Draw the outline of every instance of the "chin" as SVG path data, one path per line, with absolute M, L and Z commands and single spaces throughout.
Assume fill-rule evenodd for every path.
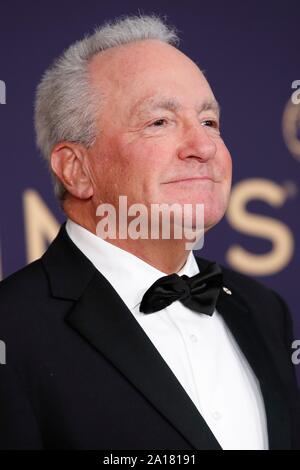
M 205 231 L 209 230 L 211 228 L 220 222 L 224 216 L 226 208 L 222 209 L 224 210 L 215 210 L 217 211 L 209 210 L 204 210 L 204 223 Z

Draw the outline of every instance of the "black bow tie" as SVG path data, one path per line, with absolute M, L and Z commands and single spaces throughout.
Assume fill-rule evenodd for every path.
M 159 279 L 147 290 L 142 299 L 140 306 L 140 311 L 147 314 L 155 312 L 165 308 L 176 300 L 180 300 L 184 305 L 192 310 L 209 315 L 213 315 L 222 283 L 222 271 L 220 266 L 216 263 L 210 263 L 203 271 L 192 277 L 184 275 L 180 276 L 176 273 L 165 276 Z

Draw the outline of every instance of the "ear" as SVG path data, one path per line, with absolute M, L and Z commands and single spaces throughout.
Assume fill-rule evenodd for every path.
M 77 144 L 74 144 L 70 142 L 62 142 L 55 146 L 51 154 L 51 166 L 53 171 L 59 179 L 68 192 L 79 199 L 88 199 L 93 196 L 93 186 L 87 170 L 84 163 L 87 156 L 84 148 Z

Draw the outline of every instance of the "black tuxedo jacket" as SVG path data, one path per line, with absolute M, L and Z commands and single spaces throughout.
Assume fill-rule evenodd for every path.
M 37 260 L 0 283 L 0 339 L 6 343 L 6 365 L 0 365 L 0 449 L 118 449 L 171 450 L 222 449 L 195 406 L 136 320 L 111 285 L 70 240 L 63 225 L 58 235 L 41 259 Z M 239 344 L 260 382 L 266 410 L 270 449 L 300 449 L 300 416 L 299 393 L 291 360 L 291 320 L 285 304 L 275 293 L 249 278 L 224 268 L 224 285 L 232 291 L 232 295 L 221 292 L 217 307 Z M 197 258 L 200 268 L 204 268 L 208 261 Z

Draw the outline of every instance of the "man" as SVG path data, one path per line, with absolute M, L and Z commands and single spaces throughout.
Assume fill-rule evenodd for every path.
M 152 204 L 203 205 L 205 233 L 220 221 L 227 207 L 231 181 L 231 157 L 220 135 L 218 104 L 208 83 L 196 64 L 176 48 L 176 32 L 155 16 L 124 17 L 100 28 L 92 35 L 72 45 L 45 74 L 38 88 L 36 104 L 37 141 L 54 174 L 56 194 L 68 219 L 43 257 L 3 281 L 0 286 L 0 330 L 7 347 L 7 365 L 0 368 L 0 447 L 15 449 L 294 449 L 299 448 L 299 394 L 291 361 L 292 326 L 288 310 L 278 295 L 249 278 L 194 256 L 186 247 L 186 236 L 154 237 L 120 237 L 121 225 L 117 227 L 117 237 L 110 236 L 105 240 L 98 236 L 99 206 L 109 203 L 120 215 L 119 195 L 126 196 L 129 208 L 138 203 L 149 210 Z M 190 229 L 197 224 L 193 217 Z

